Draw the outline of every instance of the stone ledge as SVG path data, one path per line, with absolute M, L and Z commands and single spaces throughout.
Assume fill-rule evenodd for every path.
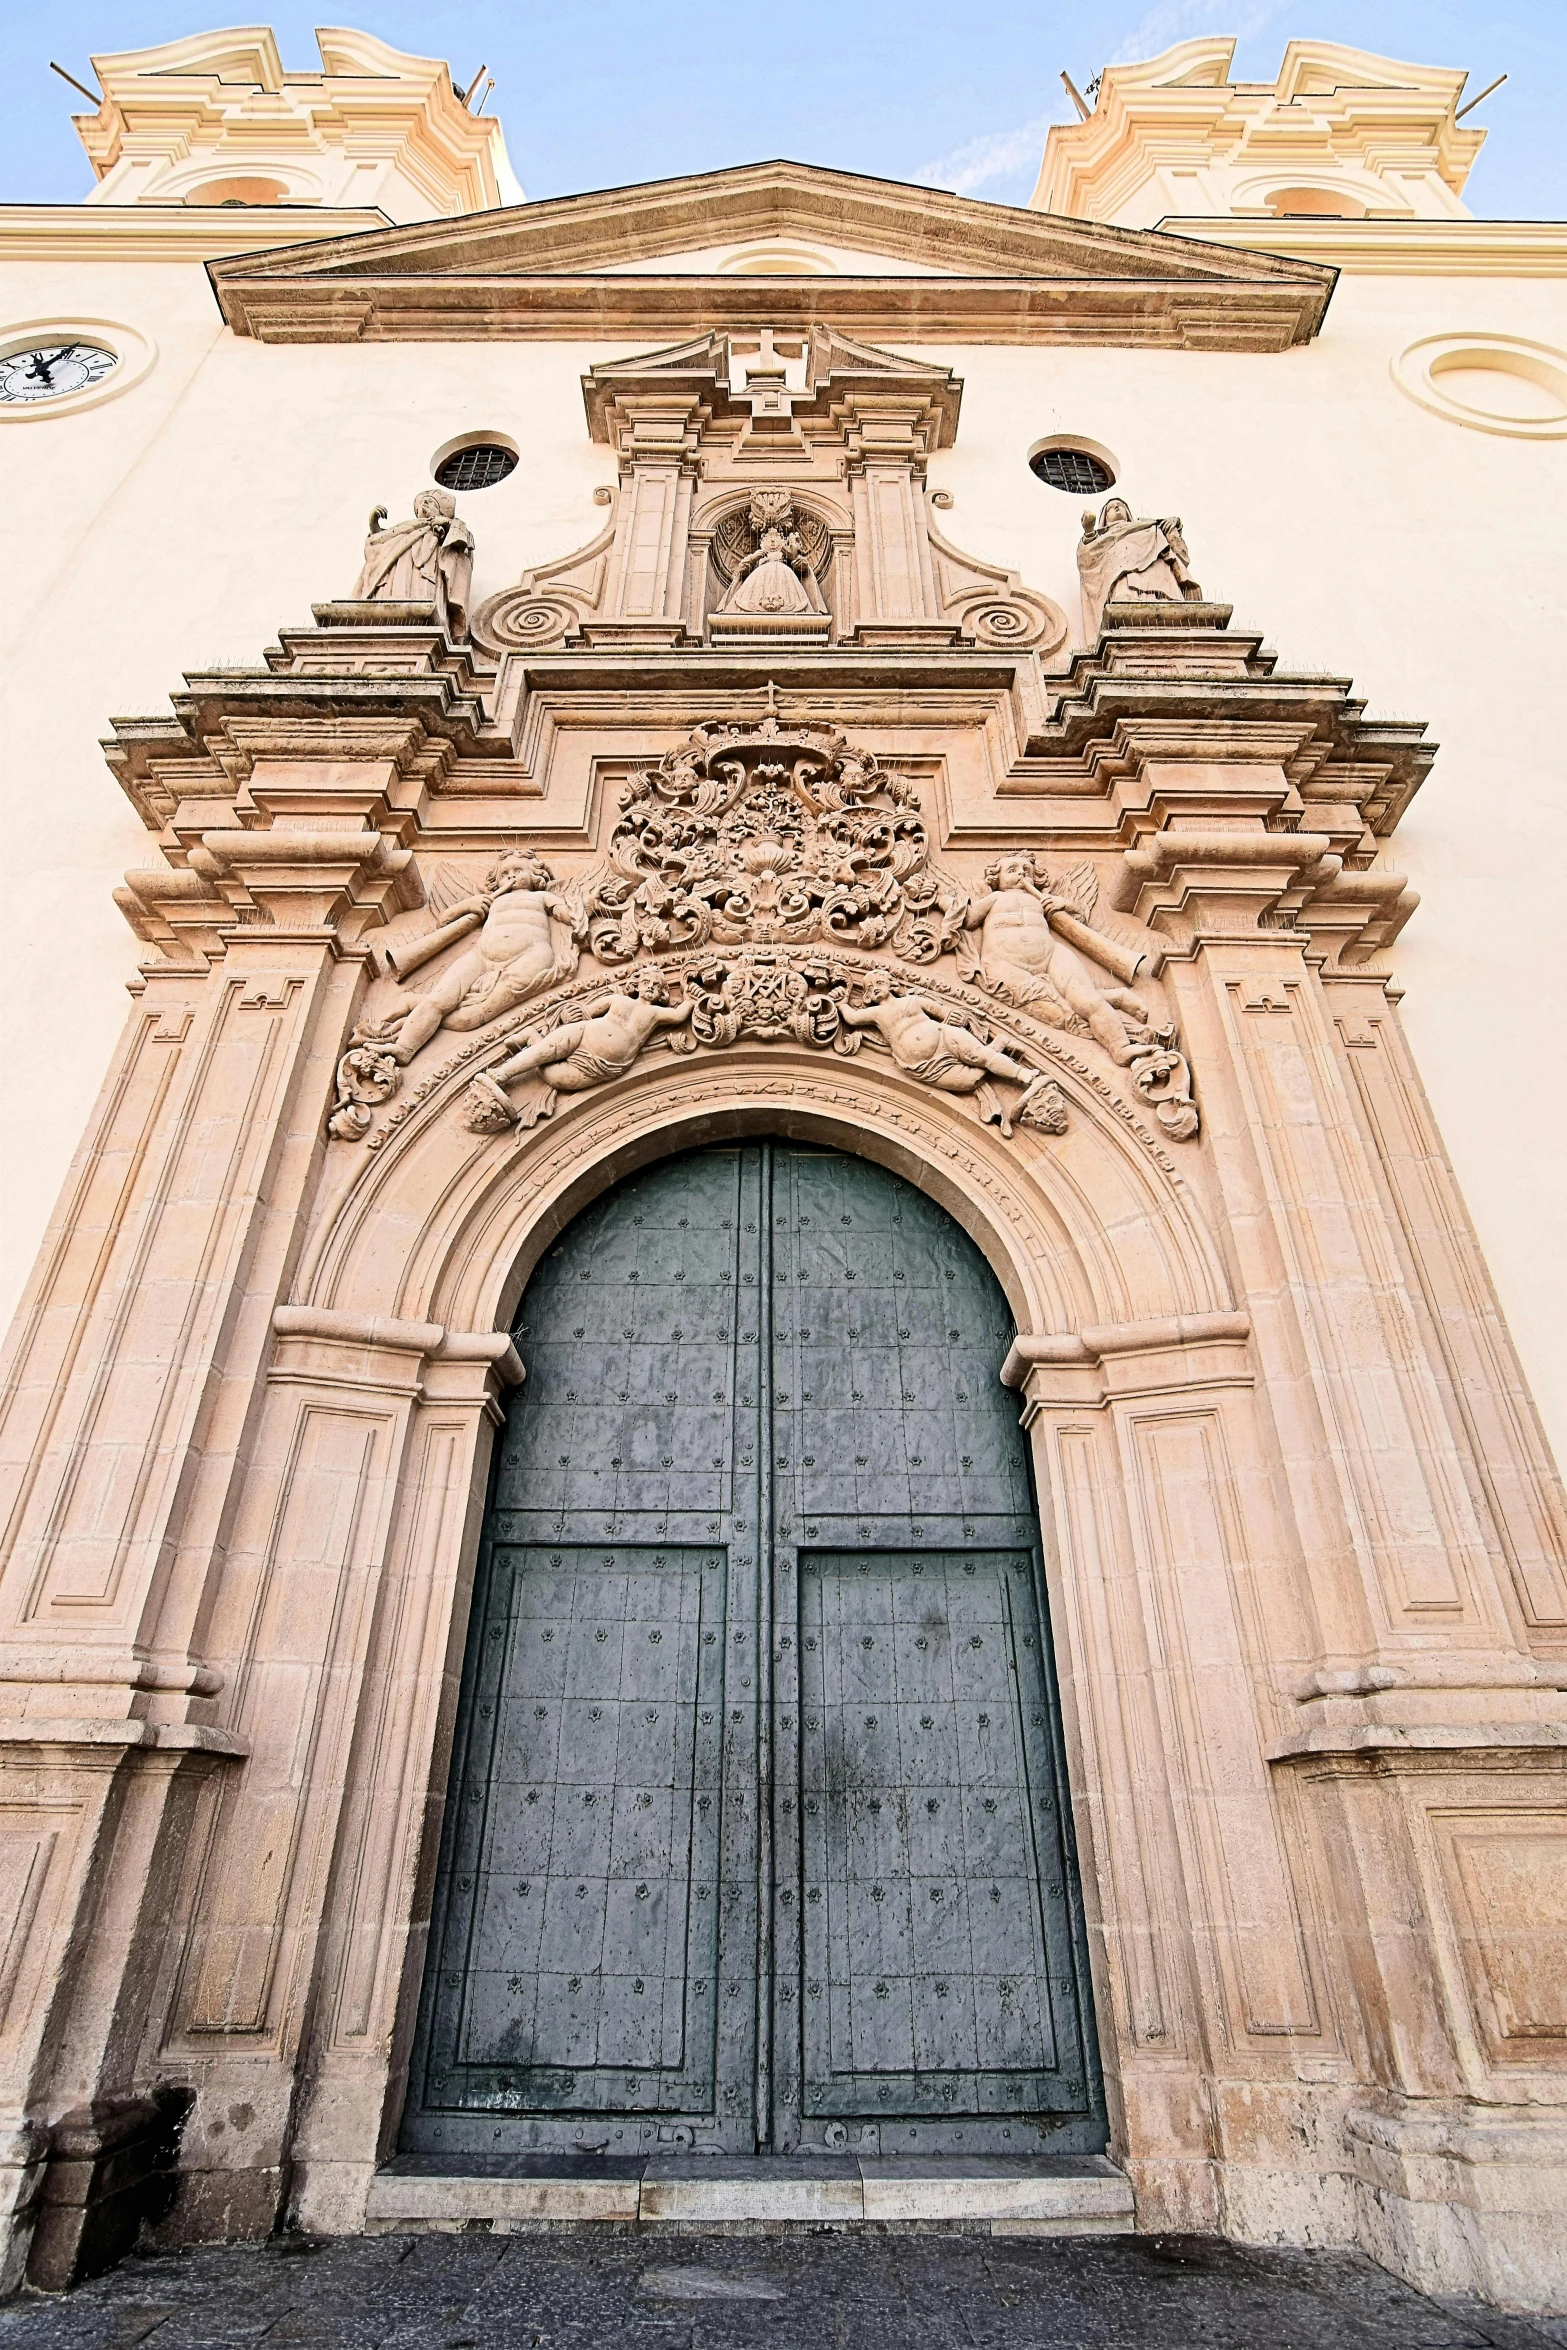
M 193 1723 L 158 1723 L 138 1717 L 107 1716 L 67 1717 L 40 1715 L 0 1716 L 0 1748 L 54 1746 L 101 1749 L 180 1751 L 205 1754 L 233 1760 L 247 1759 L 251 1750 L 248 1739 L 216 1725 Z
M 1133 2189 L 1124 2173 L 1102 2156 L 1027 2161 L 1000 2157 L 754 2158 L 673 2155 L 578 2166 L 533 2157 L 508 2172 L 382 2171 L 371 2182 L 365 2221 L 370 2232 L 511 2228 L 544 2222 L 854 2224 L 988 2224 L 994 2234 L 1124 2233 L 1133 2229 Z

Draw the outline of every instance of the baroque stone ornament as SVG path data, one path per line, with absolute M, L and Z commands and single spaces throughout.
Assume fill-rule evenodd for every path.
M 340 1059 L 337 1070 L 335 1103 L 328 1120 L 328 1133 L 336 1139 L 355 1141 L 365 1139 L 373 1121 L 373 1112 L 397 1092 L 401 1083 L 401 1070 L 390 1052 L 356 1043 Z
M 610 871 L 596 882 L 590 932 L 592 952 L 606 963 L 630 961 L 641 952 L 720 945 L 832 943 L 868 949 L 888 947 L 907 962 L 931 962 L 960 936 L 965 900 L 961 891 L 932 867 L 916 789 L 824 724 L 784 725 L 773 706 L 759 723 L 700 727 L 682 747 L 629 779 L 609 848 Z
M 584 1015 L 530 1039 L 492 1071 L 472 1080 L 462 1114 L 464 1123 L 475 1132 L 496 1131 L 550 1114 L 559 1091 L 579 1092 L 626 1074 L 659 1030 L 676 1029 L 692 1018 L 692 1003 L 669 1006 L 667 984 L 656 966 L 644 966 L 629 981 L 629 992 L 617 990 L 588 1006 Z M 547 1089 L 525 1118 L 508 1100 L 503 1089 L 508 1082 L 538 1073 Z
M 1099 636 L 1106 605 L 1119 601 L 1176 602 L 1201 600 L 1202 590 L 1190 574 L 1188 553 L 1178 516 L 1159 519 L 1135 518 L 1124 498 L 1107 499 L 1097 519 L 1092 509 L 1084 509 L 1077 558 L 1081 584 L 1085 636 L 1090 645 Z
M 445 1025 L 460 1031 L 483 1027 L 535 995 L 575 974 L 583 922 L 580 906 L 555 886 L 551 869 L 528 852 L 517 852 L 501 859 L 491 871 L 482 890 L 444 905 L 444 919 L 435 931 L 387 953 L 388 968 L 404 979 L 464 935 L 478 931 L 474 945 L 447 968 L 432 988 L 421 994 L 404 991 L 373 1025 L 357 1031 L 353 1042 L 381 1045 L 395 1063 L 404 1064 Z
M 1088 1032 L 1130 1077 L 1169 1137 L 1191 1139 L 1200 1130 L 1187 1062 L 1175 1048 L 1174 1024 L 1155 1020 L 1130 985 L 1149 964 L 1148 956 L 1107 937 L 1091 925 L 1098 898 L 1098 877 L 1086 862 L 1053 879 L 1042 859 L 1027 851 L 997 859 L 985 870 L 986 892 L 965 907 L 964 930 L 979 930 L 979 943 L 959 942 L 959 960 L 991 993 L 1027 1009 L 1046 1024 Z M 1119 984 L 1107 987 L 1089 968 L 1090 960 L 1102 966 Z
M 399 1089 L 401 1068 L 443 1028 L 476 1032 L 576 978 L 584 950 L 607 972 L 635 965 L 624 980 L 556 995 L 537 1026 L 506 1032 L 507 1055 L 470 1078 L 460 1115 L 472 1132 L 497 1132 L 551 1115 L 558 1098 L 618 1079 L 659 1036 L 677 1053 L 783 1040 L 847 1056 L 874 1042 L 902 1072 L 937 1091 L 972 1099 L 981 1123 L 1064 1132 L 1067 1100 L 1030 1043 L 996 1039 L 969 992 L 973 987 L 1043 1026 L 1092 1039 L 1127 1076 L 1167 1137 L 1182 1141 L 1199 1131 L 1189 1072 L 1173 1031 L 1131 987 L 1151 958 L 1094 928 L 1098 880 L 1086 862 L 1054 878 L 1039 857 L 1020 851 L 993 862 L 977 898 L 932 863 L 916 787 L 822 721 L 785 722 L 772 687 L 761 719 L 699 726 L 684 744 L 627 778 L 603 864 L 568 883 L 524 850 L 503 857 L 476 893 L 432 874 L 428 893 L 443 918 L 432 932 L 386 949 L 387 970 L 401 981 L 451 946 L 474 939 L 425 992 L 401 989 L 352 1034 L 328 1128 L 340 1140 L 366 1139 L 375 1107 Z M 952 955 L 959 985 L 931 995 L 916 975 Z M 507 1087 L 539 1081 L 517 1101 Z
M 748 505 L 725 517 L 714 538 L 714 559 L 729 582 L 715 615 L 765 621 L 827 615 L 817 575 L 830 556 L 830 538 L 819 521 L 798 508 L 789 489 L 765 488 L 754 491 Z
M 467 637 L 471 577 L 475 543 L 469 527 L 457 517 L 454 498 L 446 491 L 434 487 L 415 496 L 413 519 L 385 529 L 386 509 L 378 506 L 370 516 L 370 534 L 365 543 L 365 561 L 353 593 L 354 600 L 434 603 L 438 619 L 456 639 Z
M 746 950 L 684 970 L 684 999 L 672 1003 L 670 981 L 656 964 L 643 964 L 623 985 L 541 1034 L 530 1034 L 500 1064 L 471 1078 L 459 1112 L 461 1122 L 476 1134 L 529 1126 L 552 1114 L 559 1092 L 576 1093 L 626 1074 L 659 1032 L 676 1053 L 787 1039 L 846 1057 L 856 1055 L 872 1030 L 901 1070 L 940 1091 L 974 1097 L 980 1118 L 1010 1137 L 1017 1122 L 1058 1134 L 1067 1128 L 1066 1095 L 1048 1073 L 993 1045 L 987 1025 L 949 1004 L 929 998 L 881 966 L 851 966 L 781 950 Z M 518 1104 L 505 1088 L 535 1075 L 542 1086 Z M 999 1082 L 1021 1089 L 1011 1108 L 995 1089 Z

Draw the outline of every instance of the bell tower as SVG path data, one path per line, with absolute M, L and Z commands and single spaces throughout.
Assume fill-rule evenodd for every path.
M 381 211 L 394 225 L 458 215 L 522 201 L 498 120 L 471 111 L 444 62 L 400 53 L 363 31 L 318 29 L 319 72 L 287 72 L 269 28 L 202 33 L 155 47 L 93 58 L 103 97 L 99 112 L 74 118 L 99 182 L 85 201 L 102 205 L 280 205 Z
M 1080 121 L 1051 128 L 1031 208 L 1135 228 L 1206 216 L 1259 221 L 1297 216 L 1396 220 L 1468 218 L 1461 192 L 1486 135 L 1459 120 L 1462 70 L 1412 65 L 1325 41 L 1290 41 L 1274 84 L 1232 81 L 1235 40 L 1226 37 L 1190 39 L 1149 60 L 1106 68 L 1096 84 L 1094 109 Z

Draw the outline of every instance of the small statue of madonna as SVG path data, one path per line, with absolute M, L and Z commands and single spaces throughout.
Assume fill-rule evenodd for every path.
M 738 563 L 730 586 L 717 610 L 721 613 L 788 616 L 826 613 L 825 605 L 798 527 L 792 495 L 785 489 L 761 489 L 752 494 L 748 514 L 749 527 L 756 539 L 755 548 Z

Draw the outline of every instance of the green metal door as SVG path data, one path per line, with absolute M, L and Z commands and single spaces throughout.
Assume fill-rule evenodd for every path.
M 996 1378 L 1012 1325 L 997 1283 L 967 1235 L 913 1187 L 864 1161 L 780 1141 L 687 1153 L 630 1179 L 581 1216 L 533 1274 L 516 1336 L 528 1373 L 501 1440 L 475 1596 L 404 2142 L 408 2153 L 519 2154 L 575 2144 L 634 2156 L 671 2143 L 745 2152 L 848 2143 L 885 2151 L 1091 2152 L 1105 2139 L 1032 1495 L 1015 1403 Z

